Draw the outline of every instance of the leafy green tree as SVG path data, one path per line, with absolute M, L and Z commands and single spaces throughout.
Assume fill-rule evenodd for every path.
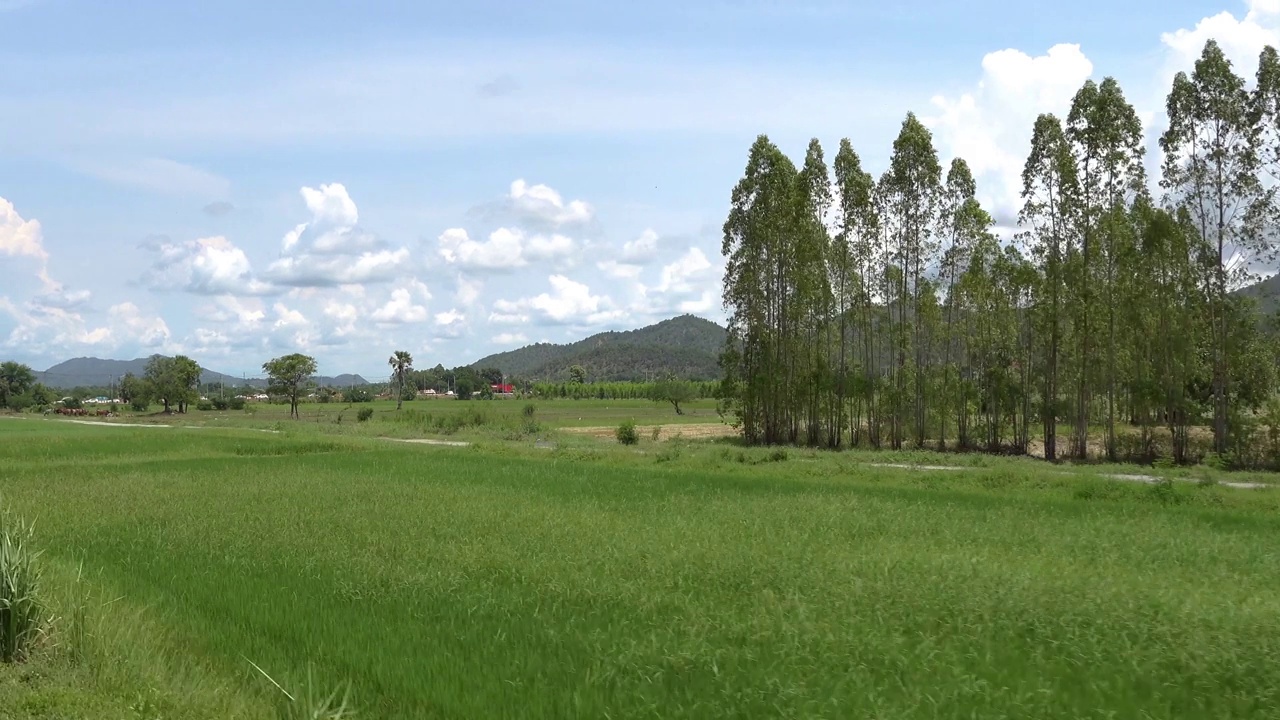
M 6 361 L 0 364 L 0 407 L 9 407 L 10 397 L 25 394 L 35 382 L 36 376 L 29 366 L 12 361 Z
M 183 355 L 178 355 L 173 360 L 178 382 L 181 389 L 179 395 L 179 412 L 185 413 L 189 402 L 198 396 L 199 379 L 202 371 L 199 365 L 192 359 Z
M 922 314 L 930 288 L 924 274 L 934 261 L 940 245 L 935 237 L 941 200 L 942 173 L 930 132 L 912 112 L 908 114 L 894 143 L 889 168 L 880 184 L 885 206 L 885 220 L 889 223 L 891 248 L 888 259 L 895 266 L 896 288 L 892 299 L 899 313 L 896 350 L 904 365 L 909 357 L 912 364 L 897 376 L 893 444 L 900 448 L 905 420 L 908 375 L 913 381 L 912 425 L 917 446 L 925 444 L 926 376 L 929 364 Z
M 939 448 L 946 449 L 948 423 L 951 412 L 959 410 L 960 401 L 952 396 L 953 388 L 959 388 L 959 371 L 954 362 L 963 344 L 963 338 L 957 331 L 957 314 L 962 308 L 956 283 L 967 269 L 972 250 L 979 237 L 988 230 L 992 222 L 976 199 L 976 184 L 968 165 L 963 158 L 955 158 L 948 171 L 940 214 L 941 234 L 949 237 L 949 244 L 941 258 L 941 278 L 945 286 L 945 324 L 941 392 L 937 399 L 939 423 Z
M 570 383 L 579 384 L 586 384 L 586 370 L 580 365 L 574 365 L 569 368 Z
M 150 383 L 144 378 L 140 378 L 130 373 L 126 373 L 119 384 L 119 397 L 135 411 L 144 411 L 149 407 L 154 391 Z
M 275 358 L 263 364 L 263 369 L 269 376 L 269 392 L 287 396 L 290 403 L 290 414 L 294 419 L 299 418 L 298 405 L 300 396 L 317 370 L 317 364 L 315 358 L 299 353 L 295 353 Z
M 1081 261 L 1074 279 L 1078 287 L 1080 319 L 1076 333 L 1081 340 L 1082 378 L 1080 415 L 1077 419 L 1078 444 L 1077 453 L 1084 455 L 1089 401 L 1088 368 L 1094 361 L 1090 356 L 1096 327 L 1090 322 L 1095 292 L 1101 296 L 1106 320 L 1105 332 L 1101 334 L 1106 346 L 1107 431 L 1106 450 L 1109 459 L 1115 460 L 1115 440 L 1118 288 L 1122 262 L 1133 246 L 1133 230 L 1127 210 L 1133 199 L 1145 192 L 1146 179 L 1143 164 L 1144 149 L 1141 123 L 1132 105 L 1128 103 L 1115 79 L 1107 76 L 1100 85 L 1087 81 L 1074 98 L 1067 122 L 1066 134 L 1076 153 L 1080 191 L 1076 216 L 1081 226 L 1082 248 Z
M 805 397 L 798 387 L 794 361 L 799 329 L 794 322 L 798 267 L 795 239 L 803 236 L 809 219 L 799 213 L 797 171 L 793 163 L 763 134 L 752 145 L 744 175 L 733 190 L 729 215 L 725 222 L 722 252 L 727 258 L 724 279 L 724 304 L 729 313 L 728 334 L 720 362 L 724 373 L 721 395 L 721 411 L 735 416 L 748 443 L 796 442 L 798 431 L 796 397 Z
M 1210 244 L 1208 288 L 1212 352 L 1213 427 L 1215 452 L 1226 453 L 1228 445 L 1228 410 L 1230 367 L 1228 290 L 1248 278 L 1248 255 L 1265 253 L 1268 246 L 1259 209 L 1268 197 L 1260 181 L 1261 160 L 1258 148 L 1259 128 L 1258 101 L 1251 97 L 1216 41 L 1209 40 L 1191 74 L 1177 73 L 1166 104 L 1169 126 L 1159 141 L 1165 156 L 1161 186 L 1166 191 L 1168 202 L 1187 211 L 1195 231 Z
M 148 386 L 148 395 L 160 400 L 164 406 L 164 412 L 169 413 L 175 405 L 179 412 L 185 412 L 187 404 L 193 396 L 198 383 L 201 371 L 199 365 L 186 356 L 167 357 L 156 355 L 150 358 L 144 374 L 145 381 Z
M 875 322 L 877 310 L 873 295 L 876 285 L 880 221 L 877 211 L 875 181 L 871 174 L 864 171 L 860 159 L 846 138 L 841 143 L 834 165 L 839 211 L 838 234 L 834 244 L 830 263 L 841 345 L 837 366 L 840 380 L 837 400 L 852 395 L 852 443 L 860 444 L 863 423 L 862 416 L 865 407 L 867 438 L 874 446 L 879 446 L 879 422 L 876 403 L 879 369 Z M 862 372 L 854 380 L 850 380 L 849 357 L 856 356 Z M 846 392 L 845 381 L 850 385 Z
M 397 350 L 390 356 L 388 363 L 392 369 L 392 379 L 397 389 L 397 410 L 401 409 L 405 395 L 406 381 L 412 371 L 413 360 L 411 354 L 407 351 Z
M 832 447 L 837 446 L 841 422 L 835 416 L 842 408 L 831 400 L 832 385 L 830 368 L 832 312 L 833 299 L 828 268 L 828 256 L 831 251 L 831 240 L 828 228 L 828 216 L 833 204 L 832 182 L 820 142 L 815 138 L 808 144 L 804 164 L 797 177 L 798 186 L 795 194 L 800 224 L 795 245 L 795 299 L 792 305 L 797 336 L 792 350 L 796 381 L 802 402 L 799 417 L 802 421 L 807 442 L 813 446 L 822 442 Z
M 696 397 L 696 389 L 692 383 L 672 377 L 668 377 L 654 383 L 651 390 L 651 399 L 656 402 L 670 402 L 678 416 L 684 414 L 681 404 L 688 403 Z
M 497 368 L 490 367 L 478 369 L 477 373 L 486 385 L 498 385 L 503 384 L 504 375 L 502 371 Z M 584 380 L 585 382 L 585 373 Z
M 1068 258 L 1075 255 L 1079 246 L 1075 216 L 1079 199 L 1079 190 L 1075 160 L 1059 119 L 1051 114 L 1042 114 L 1036 120 L 1032 135 L 1031 150 L 1024 167 L 1022 197 L 1024 203 L 1019 216 L 1019 223 L 1024 229 L 1020 237 L 1038 263 L 1042 275 L 1036 307 L 1037 325 L 1043 343 L 1041 401 L 1041 414 L 1045 459 L 1052 461 L 1057 458 L 1057 429 L 1060 392 L 1060 365 L 1066 328 L 1064 301 L 1069 289 L 1066 271 Z
M 455 398 L 461 400 L 471 400 L 474 392 L 477 390 L 478 384 L 475 379 L 469 376 L 464 376 L 457 379 L 455 386 Z

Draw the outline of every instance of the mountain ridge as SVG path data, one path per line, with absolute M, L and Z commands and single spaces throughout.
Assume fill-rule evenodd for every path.
M 50 387 L 63 388 L 108 386 L 119 381 L 127 372 L 139 377 L 143 376 L 150 357 L 122 360 L 91 357 L 77 357 L 60 362 L 43 371 L 34 372 L 38 381 Z M 200 383 L 265 388 L 269 382 L 264 378 L 242 378 L 214 371 L 202 366 Z M 319 385 L 342 387 L 354 385 L 369 385 L 368 381 L 356 374 L 342 374 L 337 376 L 316 376 L 312 379 Z
M 581 365 L 591 381 L 647 380 L 669 373 L 691 380 L 714 380 L 720 377 L 718 357 L 727 336 L 726 329 L 713 322 L 691 314 L 685 314 L 637 329 L 598 333 L 572 343 L 537 343 L 483 357 L 470 365 L 474 368 L 497 368 L 505 374 L 533 380 L 552 381 L 567 380 L 569 367 Z

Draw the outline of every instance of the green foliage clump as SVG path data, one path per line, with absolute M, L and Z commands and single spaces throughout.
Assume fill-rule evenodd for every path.
M 230 401 L 222 397 L 220 397 L 211 399 L 211 402 L 215 410 L 222 411 L 228 410 L 230 406 Z
M 366 388 L 349 388 L 342 393 L 343 401 L 349 404 L 356 403 L 365 403 L 372 402 L 373 398 L 372 394 Z
M 371 419 L 374 413 L 373 407 L 362 407 L 357 414 L 357 420 L 360 422 L 365 422 Z
M 216 408 L 212 400 L 202 399 L 198 401 L 196 406 L 199 411 L 211 411 Z
M 43 605 L 40 598 L 41 570 L 38 551 L 32 546 L 33 526 L 6 510 L 0 513 L 0 661 L 11 663 L 24 659 L 43 630 Z
M 621 423 L 615 431 L 615 435 L 618 442 L 624 445 L 636 445 L 639 441 L 639 434 L 633 421 L 628 420 Z
M 136 398 L 129 403 L 130 409 L 136 412 L 144 412 L 148 410 L 150 406 L 150 402 L 145 398 Z

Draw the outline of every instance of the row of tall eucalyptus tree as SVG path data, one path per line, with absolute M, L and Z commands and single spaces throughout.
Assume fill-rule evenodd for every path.
M 1045 113 L 1035 121 L 1022 178 L 1022 206 L 1015 228 L 1002 234 L 978 200 L 974 176 L 963 158 L 943 169 L 928 130 L 912 113 L 903 122 L 886 171 L 874 179 L 847 138 L 841 141 L 830 168 L 815 138 L 799 168 L 764 135 L 755 140 L 724 226 L 724 303 L 730 317 L 721 394 L 724 411 L 737 417 L 747 442 L 954 448 L 1025 452 L 1042 442 L 1045 458 L 1088 456 L 1091 447 L 1111 458 L 1154 454 L 1159 443 L 1179 462 L 1191 460 L 1192 427 L 1206 425 L 1212 429 L 1212 452 L 1228 453 L 1243 421 L 1273 395 L 1276 354 L 1247 300 L 1233 291 L 1253 280 L 1252 270 L 1275 260 L 1276 182 L 1280 177 L 1280 59 L 1271 47 L 1262 52 L 1255 81 L 1247 84 L 1211 40 L 1190 73 L 1177 74 L 1167 101 L 1168 127 L 1158 140 L 1164 159 L 1160 178 L 1147 177 L 1142 123 L 1114 78 L 1085 82 L 1064 118 Z

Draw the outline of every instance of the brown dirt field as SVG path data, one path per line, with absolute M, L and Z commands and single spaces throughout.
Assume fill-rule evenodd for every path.
M 636 429 L 642 440 L 651 440 L 654 427 L 661 428 L 659 439 L 663 441 L 672 439 L 678 435 L 686 439 L 710 439 L 734 436 L 739 432 L 728 425 L 720 423 L 691 423 L 687 424 L 659 425 L 637 425 Z M 575 427 L 561 428 L 560 432 L 589 435 L 596 438 L 607 439 L 615 439 L 616 427 Z

